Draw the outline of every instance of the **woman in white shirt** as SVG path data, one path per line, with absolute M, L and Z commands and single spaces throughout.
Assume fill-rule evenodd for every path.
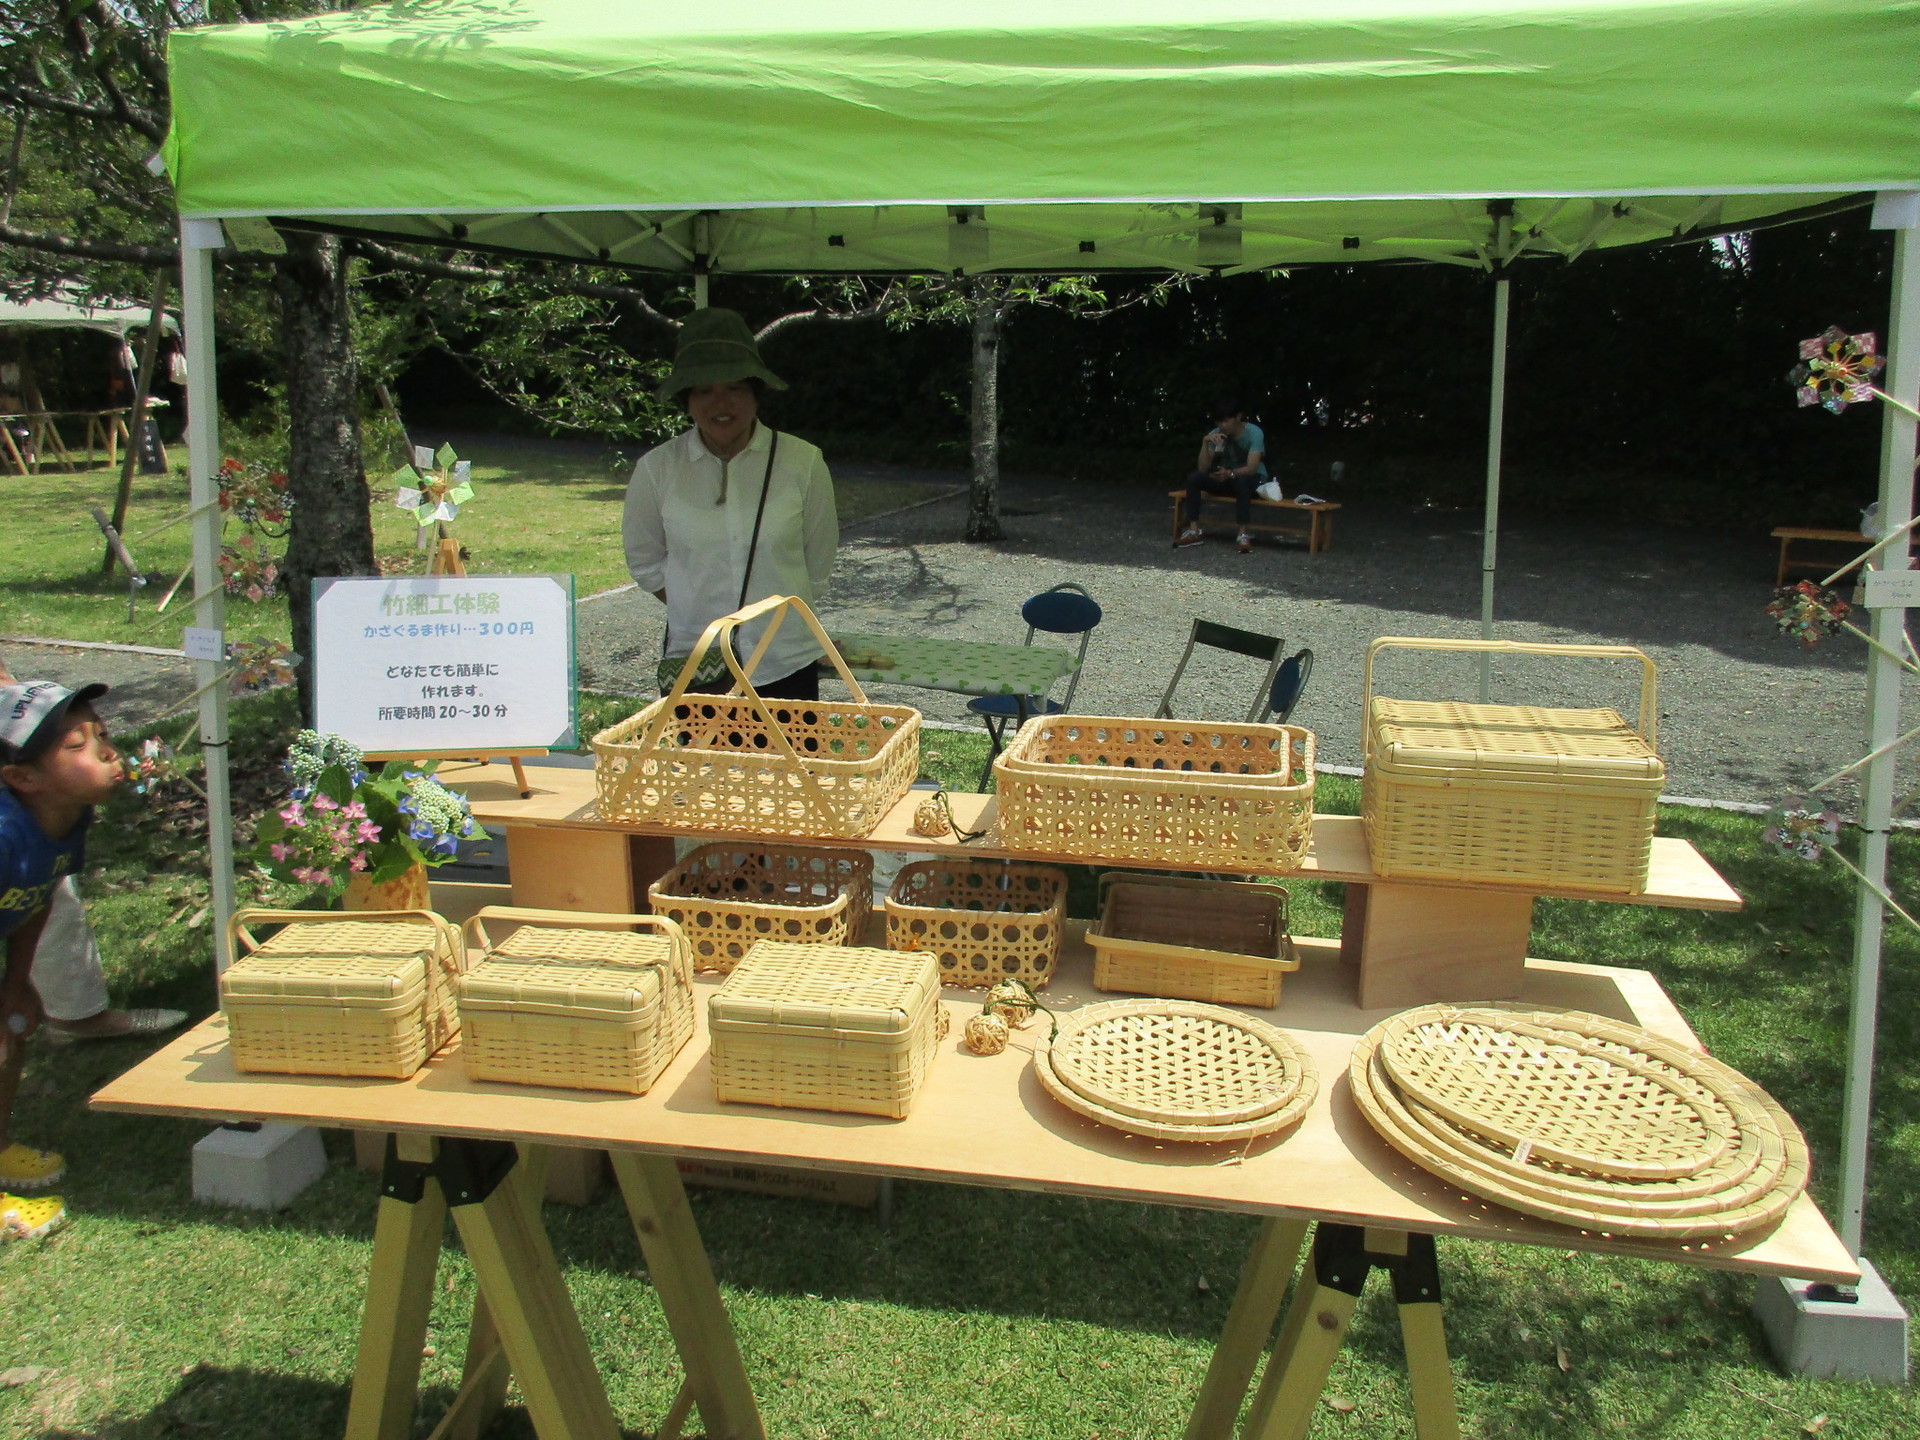
M 794 595 L 814 605 L 831 572 L 839 535 L 831 476 L 817 447 L 758 422 L 758 403 L 765 388 L 788 388 L 762 364 L 753 335 L 737 311 L 711 308 L 695 311 L 681 327 L 673 370 L 660 387 L 661 398 L 678 397 L 693 423 L 687 430 L 639 458 L 630 481 L 622 520 L 627 565 L 637 584 L 667 605 L 667 629 L 663 660 L 685 659 L 712 620 L 769 595 Z M 806 625 L 789 616 L 750 679 L 765 697 L 818 700 L 819 645 Z M 743 662 L 758 644 L 765 620 L 741 628 L 737 649 Z M 724 692 L 732 679 L 725 673 L 698 688 Z

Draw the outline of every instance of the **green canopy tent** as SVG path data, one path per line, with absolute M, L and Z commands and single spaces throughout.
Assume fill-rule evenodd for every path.
M 759 273 L 1153 270 L 1215 275 L 1319 262 L 1420 261 L 1502 270 L 1519 259 L 1706 236 L 1879 198 L 1878 221 L 1898 230 L 1890 391 L 1913 399 L 1920 377 L 1920 123 L 1914 87 L 1915 19 L 1905 0 L 1258 0 L 821 0 L 803 8 L 768 0 L 414 0 L 309 20 L 179 31 L 170 45 L 174 127 L 165 150 L 182 213 L 196 505 L 211 500 L 215 446 L 210 261 L 224 221 L 248 220 L 693 275 Z M 1881 919 L 1880 901 L 1861 891 L 1840 1231 L 1858 1252 Z M 1881 522 L 1896 527 L 1911 515 L 1914 425 L 1889 407 L 1881 477 Z M 1866 772 L 1864 868 L 1883 876 L 1894 763 L 1889 755 Z M 223 750 L 209 751 L 217 916 L 230 905 Z M 207 510 L 195 537 L 202 626 L 220 626 L 216 523 Z M 1897 668 L 1878 655 L 1869 667 L 1873 745 L 1897 734 Z M 204 696 L 203 734 L 226 738 L 217 686 Z M 1490 506 L 1482 613 L 1490 624 L 1494 524 Z M 1883 610 L 1874 631 L 1892 644 L 1903 612 Z M 1498 376 L 1488 491 L 1497 499 Z

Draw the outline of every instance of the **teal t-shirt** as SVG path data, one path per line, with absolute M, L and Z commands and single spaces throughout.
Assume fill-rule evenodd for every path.
M 1221 463 L 1231 469 L 1238 469 L 1245 465 L 1249 456 L 1256 451 L 1265 456 L 1266 444 L 1262 428 L 1251 422 L 1246 422 L 1239 437 L 1225 437 L 1225 447 L 1221 454 Z M 1257 475 L 1264 480 L 1269 474 L 1264 458 L 1257 468 Z

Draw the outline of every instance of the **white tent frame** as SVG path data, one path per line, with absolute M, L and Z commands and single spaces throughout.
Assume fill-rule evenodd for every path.
M 1897 757 L 1890 748 L 1866 765 L 1863 778 L 1861 882 L 1858 888 L 1843 1128 L 1838 1232 L 1852 1254 L 1860 1256 L 1863 1235 L 1871 1101 L 1884 920 L 1884 882 Z M 181 306 L 188 366 L 188 423 L 196 624 L 219 633 L 224 627 L 224 592 L 218 569 L 220 522 L 214 476 L 218 452 L 217 392 L 214 372 L 213 252 L 227 243 L 218 217 L 181 220 Z M 229 782 L 227 698 L 220 661 L 195 661 L 210 819 L 210 859 L 216 965 L 222 972 L 231 961 L 226 933 L 234 907 L 231 795 Z M 1911 404 L 1920 399 L 1920 243 L 1920 191 L 1883 191 L 1876 197 L 1872 225 L 1896 231 L 1885 390 Z M 1510 311 L 1509 281 L 1501 274 L 1494 286 L 1494 335 L 1482 568 L 1481 634 L 1492 639 L 1508 322 Z M 1905 609 L 1874 610 L 1871 632 L 1884 648 L 1869 655 L 1867 682 L 1870 749 L 1886 748 L 1899 732 L 1901 670 L 1887 655 L 1903 643 Z M 1879 499 L 1881 523 L 1889 533 L 1913 517 L 1916 424 L 1894 406 L 1883 406 Z M 1906 568 L 1905 546 L 1885 554 L 1881 564 Z M 706 275 L 696 275 L 696 302 L 706 302 Z M 1482 694 L 1491 682 L 1483 665 Z

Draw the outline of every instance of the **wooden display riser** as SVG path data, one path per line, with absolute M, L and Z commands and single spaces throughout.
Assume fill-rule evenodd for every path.
M 1522 991 L 1534 897 L 1539 895 L 1668 908 L 1738 911 L 1744 901 L 1688 842 L 1663 836 L 1653 840 L 1647 889 L 1636 895 L 1545 889 L 1490 883 L 1384 879 L 1372 870 L 1363 821 L 1356 816 L 1315 816 L 1309 853 L 1291 875 L 1347 885 L 1342 941 L 1362 1007 L 1402 1007 L 1439 1001 L 1518 998 Z M 531 772 L 532 794 L 523 796 L 501 768 L 452 765 L 438 773 L 468 795 L 476 821 L 505 829 L 516 905 L 626 913 L 646 909 L 646 886 L 674 863 L 669 827 L 600 820 L 593 771 L 540 767 Z M 782 838 L 782 842 L 936 855 L 1089 863 L 1084 856 L 1010 851 L 998 844 L 995 797 L 958 793 L 951 797 L 956 820 L 967 829 L 988 832 L 976 843 L 931 840 L 911 833 L 912 814 L 925 793 L 913 792 L 897 804 L 870 836 L 858 842 Z M 1114 867 L 1206 871 L 1209 866 L 1114 861 Z M 700 832 L 695 839 L 764 839 L 765 835 Z

